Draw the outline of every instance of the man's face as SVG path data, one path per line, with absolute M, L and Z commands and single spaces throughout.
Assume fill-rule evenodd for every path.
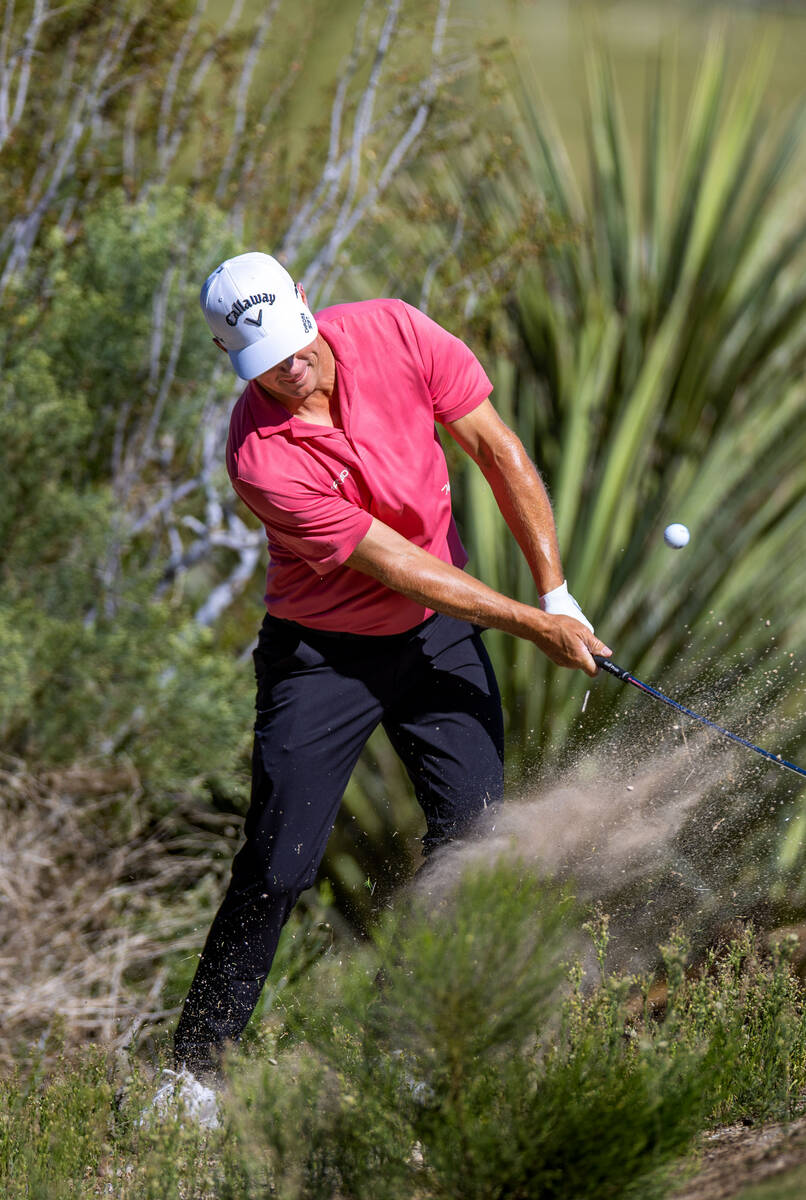
M 322 364 L 319 337 L 288 358 L 256 377 L 255 381 L 286 407 L 292 410 L 321 386 Z

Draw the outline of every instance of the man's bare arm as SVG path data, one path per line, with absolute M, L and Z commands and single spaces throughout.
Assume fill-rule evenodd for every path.
M 458 443 L 479 466 L 490 486 L 502 515 L 517 541 L 528 563 L 540 596 L 563 584 L 564 576 L 550 501 L 539 474 L 518 437 L 497 414 L 490 401 L 486 400 L 470 413 L 445 427 Z
M 499 629 L 531 641 L 556 664 L 570 668 L 579 668 L 593 676 L 597 670 L 592 654 L 611 654 L 610 649 L 578 621 L 570 617 L 551 615 L 502 595 L 467 573 L 433 556 L 375 518 L 367 533 L 347 561 L 347 566 L 373 577 L 391 589 L 418 603 L 451 616 L 488 627 Z

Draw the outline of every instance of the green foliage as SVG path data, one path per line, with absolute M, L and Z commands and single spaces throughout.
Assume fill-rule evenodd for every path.
M 190 197 L 184 189 L 159 188 L 132 205 L 120 191 L 108 194 L 88 213 L 80 242 L 68 245 L 57 229 L 50 235 L 44 252 L 33 263 L 34 285 L 46 291 L 47 303 L 29 308 L 25 302 L 19 337 L 8 349 L 9 386 L 20 392 L 15 373 L 39 346 L 48 357 L 49 374 L 59 392 L 80 396 L 89 411 L 82 462 L 86 478 L 106 477 L 121 451 L 145 457 L 148 441 L 170 446 L 170 464 L 176 472 L 198 460 L 198 423 L 202 410 L 203 382 L 214 366 L 207 329 L 197 312 L 199 276 L 235 249 L 233 240 L 216 211 Z
M 4 304 L 8 318 L 1 347 L 3 371 L 4 469 L 8 470 L 19 498 L 4 497 L 4 534 L 12 530 L 23 509 L 29 513 L 40 489 L 60 482 L 72 486 L 109 481 L 125 458 L 134 484 L 140 483 L 138 468 L 144 459 L 154 471 L 158 461 L 148 459 L 153 443 L 167 448 L 160 465 L 186 471 L 200 457 L 198 422 L 204 406 L 203 380 L 213 374 L 207 330 L 196 312 L 199 264 L 213 264 L 234 247 L 221 217 L 180 189 L 159 188 L 134 205 L 119 192 L 108 193 L 87 215 L 80 240 L 68 243 L 60 231 L 52 231 L 42 252 L 35 257 L 29 277 Z M 54 455 L 54 438 L 58 432 L 59 455 Z
M 787 169 L 802 140 L 800 114 L 782 128 L 765 117 L 765 72 L 748 66 L 729 91 L 724 50 L 710 45 L 680 133 L 672 136 L 672 104 L 662 69 L 650 92 L 640 172 L 631 161 L 618 86 L 601 57 L 590 63 L 589 188 L 577 186 L 549 119 L 524 89 L 524 149 L 561 235 L 543 244 L 536 261 L 525 264 L 511 309 L 521 345 L 515 374 L 504 364 L 496 383 L 499 407 L 517 426 L 550 485 L 569 584 L 600 631 L 632 670 L 692 685 L 710 657 L 723 659 L 726 674 L 741 657 L 746 696 L 754 685 L 778 694 L 759 666 L 768 655 L 797 682 L 776 648 L 783 644 L 802 659 L 806 631 L 800 618 L 801 571 L 796 546 L 806 498 L 803 398 L 806 298 L 801 279 L 806 228 L 787 183 Z M 506 691 L 512 742 L 528 752 L 529 739 L 554 752 L 573 744 L 583 690 L 578 679 L 549 665 L 535 649 L 491 638 Z M 526 599 L 535 595 L 528 572 L 506 540 L 482 532 L 495 523 L 484 486 L 469 482 L 465 515 L 476 568 L 484 578 Z M 689 524 L 691 545 L 677 555 L 664 547 L 660 531 L 672 519 Z M 606 700 L 594 693 L 585 723 L 590 729 L 620 699 L 610 688 Z
M 684 947 L 667 950 L 669 968 L 680 965 L 662 1023 L 642 1012 L 637 981 L 602 972 L 598 987 L 583 986 L 582 967 L 571 970 L 573 985 L 565 1000 L 558 994 L 559 964 L 577 925 L 572 903 L 513 868 L 466 877 L 454 892 L 382 925 L 372 954 L 334 964 L 314 981 L 315 991 L 303 998 L 293 1038 L 277 1038 L 278 1065 L 264 1064 L 232 1111 L 250 1156 L 256 1179 L 270 1173 L 279 1196 L 430 1197 L 608 1197 L 665 1195 L 669 1186 L 664 1167 L 684 1153 L 709 1119 L 793 1113 L 806 1049 L 801 989 L 784 958 L 762 963 L 748 933 L 710 963 L 698 982 L 685 983 Z M 604 953 L 607 927 L 592 925 Z
M 180 192 L 162 190 L 135 206 L 110 195 L 87 218 L 83 240 L 68 249 L 56 234 L 37 266 L 38 283 L 6 303 L 11 318 L 0 353 L 0 470 L 7 481 L 0 502 L 0 656 L 4 702 L 0 711 L 0 733 L 5 750 L 49 765 L 88 755 L 126 754 L 154 785 L 174 785 L 228 765 L 247 728 L 250 700 L 242 672 L 227 654 L 216 653 L 211 634 L 195 625 L 186 606 L 156 594 L 162 573 L 153 536 L 137 536 L 138 520 L 175 479 L 200 467 L 204 411 L 211 393 L 198 385 L 198 364 L 208 349 L 202 321 L 184 322 L 197 288 L 186 266 L 190 252 L 212 262 L 228 244 L 219 219 Z M 155 293 L 163 305 L 155 333 L 152 311 Z M 165 472 L 165 448 L 170 447 L 170 472 Z
M 768 960 L 761 955 L 754 931 L 746 929 L 733 939 L 721 956 L 711 951 L 692 979 L 680 975 L 670 994 L 670 1010 L 664 1025 L 664 1035 L 682 1047 L 692 1047 L 710 1038 L 716 1049 L 719 1062 L 730 1064 L 721 1084 L 712 1116 L 725 1124 L 746 1118 L 756 1121 L 791 1118 L 801 1103 L 806 1079 L 806 1022 L 804 1018 L 802 988 L 788 963 L 794 946 L 783 941 Z M 677 947 L 671 944 L 665 954 L 670 983 L 674 980 L 674 961 L 681 962 Z
M 469 1198 L 661 1198 L 671 1191 L 669 1167 L 687 1154 L 697 1134 L 714 1121 L 792 1116 L 801 1100 L 806 1062 L 803 990 L 790 968 L 787 946 L 765 959 L 748 930 L 693 972 L 687 966 L 685 940 L 675 933 L 666 948 L 665 1011 L 656 1016 L 649 1001 L 649 981 L 611 974 L 606 970 L 607 920 L 600 912 L 588 925 L 600 963 L 595 984 L 579 963 L 562 967 L 568 951 L 581 950 L 579 914 L 572 899 L 513 864 L 463 873 L 453 885 L 439 871 L 403 910 L 382 920 L 370 946 L 326 958 L 286 1010 L 286 1022 L 267 1025 L 261 1045 L 229 1059 L 223 1130 L 203 1135 L 189 1123 L 140 1123 L 149 1088 L 133 1062 L 120 1103 L 112 1105 L 114 1066 L 99 1055 L 0 1083 L 0 1185 L 10 1200 L 30 1195 L 77 1197 L 111 1181 L 120 1200 L 137 1200 L 171 1194 L 253 1200 L 270 1192 L 285 1200 L 346 1197 L 386 1200 Z
M 107 1076 L 107 1065 L 103 1054 L 91 1051 L 85 1055 L 79 1067 L 62 1061 L 51 1079 L 43 1080 L 36 1071 L 26 1079 L 14 1077 L 0 1084 L 0 1176 L 4 1193 L 10 1200 L 25 1196 L 35 1200 L 72 1200 L 85 1194 L 85 1175 L 96 1172 L 106 1151 L 112 1125 L 110 1108 L 111 1090 Z
M 242 671 L 228 657 L 214 653 L 210 632 L 187 622 L 177 631 L 177 615 L 166 606 L 148 604 L 129 592 L 114 620 L 99 617 L 86 624 L 75 618 L 49 619 L 31 604 L 10 606 L 8 633 L 0 628 L 0 651 L 12 650 L 1 671 L 8 701 L 2 730 L 6 751 L 33 757 L 42 767 L 68 763 L 77 756 L 101 759 L 124 756 L 153 788 L 174 787 L 196 781 L 217 770 L 225 772 L 248 733 L 250 700 L 244 693 Z M 20 649 L 19 630 L 24 630 L 25 654 Z

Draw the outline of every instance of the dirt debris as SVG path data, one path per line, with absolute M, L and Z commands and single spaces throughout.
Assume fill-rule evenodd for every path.
M 728 1200 L 739 1195 L 745 1188 L 758 1184 L 806 1162 L 806 1116 L 789 1122 L 749 1128 L 741 1124 L 727 1126 L 702 1136 L 700 1143 L 701 1166 L 679 1189 L 673 1192 L 671 1200 Z

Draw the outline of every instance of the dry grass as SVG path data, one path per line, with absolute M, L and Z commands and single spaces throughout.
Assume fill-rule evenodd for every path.
M 57 776 L 32 777 L 22 764 L 0 759 L 0 1070 L 18 1062 L 55 1033 L 67 1047 L 95 1039 L 121 1049 L 174 1014 L 163 1006 L 163 987 L 178 950 L 195 956 L 201 948 L 209 911 L 219 895 L 238 830 L 232 817 L 200 810 L 180 796 L 169 817 L 155 821 L 143 801 L 137 777 L 127 769 L 73 768 Z

